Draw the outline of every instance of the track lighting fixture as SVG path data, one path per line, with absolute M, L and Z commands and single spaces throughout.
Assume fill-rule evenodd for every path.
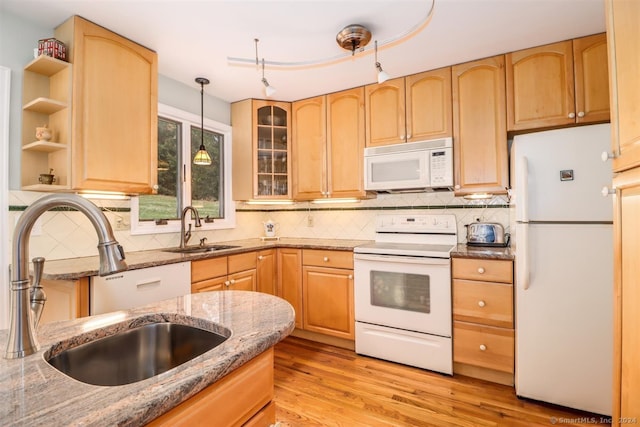
M 272 86 L 271 86 L 267 80 L 264 75 L 264 57 L 262 60 L 262 82 L 265 87 L 264 91 L 266 97 L 271 97 L 276 91 L 276 89 Z
M 204 144 L 204 118 L 203 107 L 204 89 L 204 85 L 211 83 L 207 78 L 199 77 L 194 80 L 201 85 L 201 143 L 199 149 L 194 158 L 193 163 L 196 165 L 211 165 L 212 161 L 210 156 L 207 151 Z
M 389 79 L 390 77 L 382 68 L 380 62 L 378 62 L 377 51 L 377 39 L 374 44 L 375 48 L 375 65 L 377 72 L 377 80 L 379 84 L 383 83 Z

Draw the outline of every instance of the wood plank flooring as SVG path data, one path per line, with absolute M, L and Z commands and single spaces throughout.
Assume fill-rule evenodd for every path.
M 608 425 L 598 422 L 600 417 L 568 409 L 517 398 L 513 388 L 461 376 L 452 377 L 428 371 L 358 355 L 351 351 L 294 337 L 289 337 L 275 346 L 275 390 L 276 418 L 281 427 L 318 426 L 462 426 L 466 427 L 495 426 L 514 427 L 559 425 L 566 426 L 583 426 Z

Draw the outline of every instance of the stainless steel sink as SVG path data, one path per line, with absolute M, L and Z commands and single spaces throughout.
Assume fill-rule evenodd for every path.
M 201 253 L 217 251 L 222 250 L 236 248 L 240 246 L 228 245 L 205 245 L 201 246 L 188 246 L 184 248 L 176 248 L 162 249 L 166 252 L 181 253 Z
M 65 350 L 51 358 L 44 357 L 50 365 L 65 374 L 79 381 L 90 384 L 104 386 L 124 385 L 147 379 L 176 367 L 214 348 L 224 342 L 229 337 L 220 334 L 195 327 L 171 322 L 152 323 L 130 329 Z

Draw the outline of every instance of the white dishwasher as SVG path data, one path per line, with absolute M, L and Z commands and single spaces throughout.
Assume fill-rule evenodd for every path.
M 167 299 L 191 293 L 191 275 L 190 262 L 178 263 L 127 271 L 103 277 L 97 276 L 91 277 L 90 284 L 90 314 L 95 315 L 119 310 L 132 308 Z

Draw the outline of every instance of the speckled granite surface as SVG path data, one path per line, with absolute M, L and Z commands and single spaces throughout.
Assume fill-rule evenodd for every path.
M 499 259 L 506 260 L 514 260 L 515 254 L 511 247 L 504 248 L 492 247 L 480 247 L 468 246 L 465 244 L 458 244 L 451 254 L 452 257 L 467 258 Z
M 9 360 L 0 357 L 0 423 L 4 426 L 140 426 L 159 416 L 239 367 L 286 337 L 294 329 L 294 311 L 286 301 L 270 295 L 254 292 L 227 291 L 194 294 L 148 305 L 140 308 L 73 320 L 42 325 L 37 332 L 42 350 L 23 359 Z M 43 355 L 55 344 L 63 342 L 58 351 L 77 340 L 93 339 L 111 331 L 151 322 L 169 320 L 197 325 L 206 329 L 222 331 L 221 327 L 231 330 L 231 336 L 222 344 L 187 363 L 152 378 L 124 386 L 94 386 L 79 382 L 57 371 L 44 360 Z M 4 354 L 8 332 L 3 329 L 0 333 L 0 349 Z
M 296 248 L 341 250 L 352 251 L 354 247 L 372 241 L 362 240 L 318 239 L 294 238 L 283 238 L 279 240 L 265 241 L 257 238 L 253 239 L 223 242 L 215 242 L 219 244 L 238 246 L 237 248 L 222 250 L 213 252 L 193 254 L 185 254 L 166 252 L 159 250 L 132 252 L 125 253 L 127 264 L 131 270 L 161 265 L 234 254 L 250 251 L 281 247 Z M 53 280 L 73 280 L 88 276 L 94 276 L 98 274 L 99 256 L 46 261 L 43 278 Z

